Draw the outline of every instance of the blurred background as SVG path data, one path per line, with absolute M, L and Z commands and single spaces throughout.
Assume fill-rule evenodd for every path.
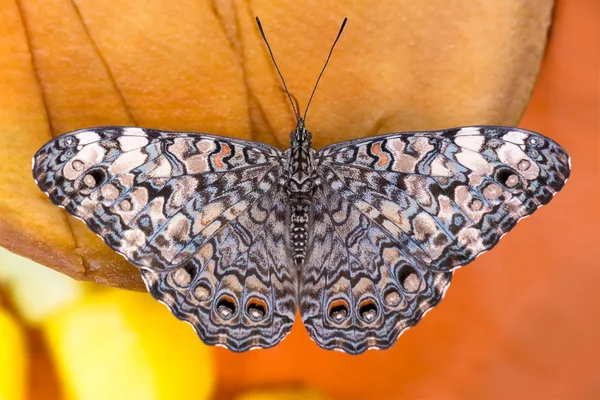
M 451 289 L 440 305 L 417 326 L 405 333 L 390 351 L 371 351 L 356 357 L 323 350 L 311 342 L 299 321 L 283 343 L 272 349 L 239 354 L 203 345 L 188 326 L 180 322 L 147 294 L 75 279 L 0 248 L 0 399 L 253 399 L 549 398 L 600 399 L 599 348 L 597 344 L 600 324 L 598 218 L 600 163 L 599 1 L 595 0 L 557 0 L 553 8 L 547 46 L 533 94 L 519 125 L 553 138 L 572 154 L 573 166 L 572 179 L 553 202 L 517 227 L 491 252 L 456 273 Z M 0 6 L 5 32 L 23 31 L 36 60 L 45 56 L 33 17 L 50 4 L 55 10 L 71 2 L 58 1 L 7 0 Z M 36 231 L 23 239 L 8 227 L 8 203 L 0 203 L 0 237 L 7 248 L 37 260 L 44 260 L 33 244 Z M 80 117 L 81 109 L 64 108 L 59 116 L 44 84 L 45 71 L 38 74 L 52 132 L 61 121 Z M 134 271 L 105 269 L 113 272 L 82 277 L 116 286 L 140 289 Z M 315 36 L 328 47 L 344 14 L 339 8 Z M 13 143 L 16 137 L 0 132 L 5 153 L 20 151 Z M 19 49 L 5 39 L 0 50 L 19 56 Z M 1 175 L 8 176 L 16 166 L 3 157 Z M 235 2 L 219 4 L 218 13 L 226 14 L 239 5 Z M 6 91 L 0 94 L 0 110 L 12 108 Z M 44 27 L 45 34 L 66 29 L 58 22 Z M 278 39 L 278 50 L 301 45 Z M 16 77 L 7 73 L 0 77 L 0 88 Z M 335 62 L 323 78 L 335 81 Z M 311 8 L 305 8 L 298 18 L 310 20 Z M 512 12 L 518 13 L 526 2 L 514 2 Z M 1 195 L 8 198 L 12 193 L 3 182 Z M 193 54 L 208 62 L 219 63 L 205 54 Z M 240 24 L 225 31 L 254 29 Z M 282 66 L 294 58 L 283 55 L 278 61 Z M 288 117 L 276 117 L 274 124 L 290 122 Z M 109 49 L 121 46 L 117 41 L 103 44 Z M 0 111 L 3 126 L 9 127 L 4 110 Z M 89 2 L 75 0 L 73 4 L 89 8 Z M 547 7 L 549 2 L 533 1 L 534 6 Z M 420 128 L 436 128 L 437 120 Z M 473 1 L 468 4 L 483 8 L 483 2 Z M 10 110 L 21 119 L 27 113 Z M 147 52 L 160 51 L 150 43 Z M 27 209 L 20 212 L 34 222 Z M 323 4 L 320 13 L 332 12 Z M 22 86 L 11 89 L 18 94 Z M 272 22 L 278 13 L 269 14 Z M 158 35 L 164 27 L 155 27 Z

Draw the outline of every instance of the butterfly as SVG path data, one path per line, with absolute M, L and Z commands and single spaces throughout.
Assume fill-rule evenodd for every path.
M 83 129 L 61 135 L 44 145 L 33 157 L 33 177 L 52 202 L 86 223 L 104 242 L 138 268 L 149 292 L 178 318 L 189 323 L 206 344 L 222 346 L 237 352 L 275 346 L 290 332 L 298 308 L 309 335 L 320 347 L 358 354 L 373 348 L 388 349 L 406 329 L 413 326 L 444 297 L 454 271 L 492 248 L 517 222 L 551 200 L 564 185 L 570 173 L 570 157 L 557 143 L 541 134 L 513 127 L 475 126 L 433 131 L 392 133 L 334 144 L 317 151 L 311 147 L 312 135 L 292 104 L 298 125 L 290 134 L 290 147 L 284 151 L 266 144 L 202 133 L 174 132 L 136 127 L 109 126 Z

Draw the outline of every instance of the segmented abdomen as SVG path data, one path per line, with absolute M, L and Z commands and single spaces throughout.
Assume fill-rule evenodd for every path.
M 290 207 L 291 211 L 290 216 L 290 236 L 294 260 L 297 265 L 301 265 L 304 261 L 306 255 L 306 251 L 308 236 L 308 226 L 310 210 L 312 205 L 310 197 L 305 193 L 290 193 Z

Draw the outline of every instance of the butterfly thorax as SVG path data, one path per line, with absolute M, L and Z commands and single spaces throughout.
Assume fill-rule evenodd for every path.
M 290 135 L 290 148 L 286 151 L 287 169 L 287 191 L 289 196 L 290 236 L 294 259 L 296 264 L 299 265 L 303 263 L 306 255 L 306 251 L 308 235 L 308 227 L 309 219 L 312 207 L 312 192 L 314 180 L 314 155 L 315 151 L 312 147 L 311 138 L 311 133 L 305 129 L 303 120 L 299 119 L 297 127 Z

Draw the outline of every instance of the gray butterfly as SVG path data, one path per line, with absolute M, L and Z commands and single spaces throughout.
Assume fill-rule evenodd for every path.
M 290 147 L 285 151 L 260 143 L 199 133 L 171 132 L 133 127 L 99 127 L 70 132 L 48 142 L 34 156 L 33 175 L 40 189 L 56 204 L 82 220 L 112 248 L 138 267 L 150 293 L 177 317 L 191 324 L 204 342 L 238 351 L 276 346 L 290 331 L 298 308 L 311 338 L 321 347 L 359 354 L 370 348 L 389 348 L 404 330 L 414 325 L 444 297 L 454 271 L 490 249 L 520 220 L 548 202 L 564 185 L 570 173 L 569 155 L 552 140 L 534 132 L 509 127 L 479 126 L 436 131 L 393 133 L 330 145 L 316 152 L 311 145 L 311 135 L 292 102 L 298 125 L 290 137 Z

